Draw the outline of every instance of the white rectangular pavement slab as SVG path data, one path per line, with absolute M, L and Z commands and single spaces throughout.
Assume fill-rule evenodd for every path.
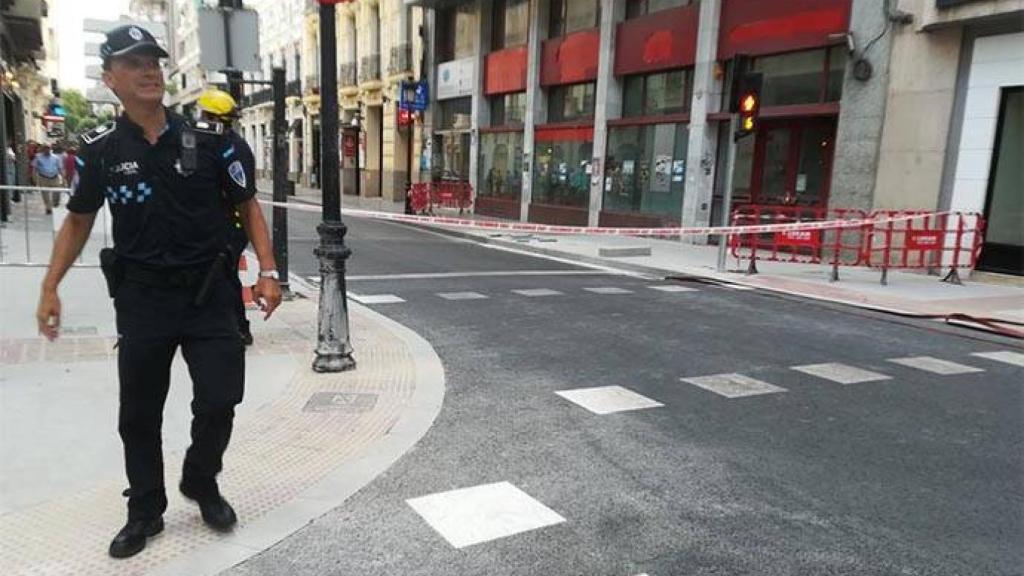
M 620 386 L 598 387 L 556 391 L 558 395 L 596 414 L 603 415 L 626 411 L 662 407 L 663 404 Z
M 987 352 L 973 353 L 972 355 L 977 357 L 1018 366 L 1024 367 L 1024 353 L 1008 351 L 996 351 L 994 352 Z
M 616 287 L 585 287 L 584 290 L 590 292 L 605 295 L 612 295 L 631 294 L 634 292 L 627 289 Z
M 731 373 L 679 379 L 682 381 L 699 387 L 730 399 L 751 396 L 784 392 L 788 390 L 741 374 Z
M 402 303 L 406 301 L 398 296 L 388 294 L 374 295 L 357 295 L 349 292 L 348 297 L 364 305 L 379 304 Z
M 448 293 L 438 293 L 437 295 L 442 298 L 448 300 L 457 301 L 472 300 L 487 299 L 488 296 L 475 292 L 452 292 Z
M 696 292 L 700 290 L 695 288 L 674 284 L 668 285 L 658 285 L 648 286 L 649 289 L 670 293 Z
M 513 293 L 528 297 L 539 297 L 563 295 L 563 293 L 559 291 L 550 289 L 545 289 L 530 289 L 512 290 Z
M 940 375 L 957 375 L 962 374 L 984 372 L 982 369 L 928 356 L 919 356 L 917 357 L 912 357 L 889 359 L 890 362 L 917 369 Z
M 886 380 L 892 379 L 890 376 L 840 363 L 823 363 L 810 365 L 795 366 L 791 369 L 807 374 L 845 385 Z
M 411 507 L 435 530 L 455 548 L 461 548 L 565 522 L 565 518 L 507 481 L 443 492 L 407 500 L 407 504 Z

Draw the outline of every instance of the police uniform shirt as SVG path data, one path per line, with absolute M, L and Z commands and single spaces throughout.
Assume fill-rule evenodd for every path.
M 218 125 L 199 122 L 190 127 L 185 118 L 168 110 L 166 127 L 154 145 L 147 142 L 141 128 L 123 114 L 115 123 L 97 129 L 83 137 L 83 145 L 78 159 L 79 177 L 67 208 L 75 213 L 95 213 L 107 201 L 113 216 L 114 251 L 122 258 L 148 267 L 166 268 L 199 265 L 213 260 L 228 246 L 225 201 L 233 206 L 251 198 L 255 195 L 254 157 L 245 140 L 229 138 Z M 195 134 L 195 165 L 190 169 L 188 160 L 183 164 L 182 132 L 189 129 Z

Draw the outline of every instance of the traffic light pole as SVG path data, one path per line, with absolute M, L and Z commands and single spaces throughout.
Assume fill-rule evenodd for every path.
M 312 367 L 315 372 L 339 372 L 356 368 L 350 338 L 346 293 L 345 268 L 347 259 L 351 253 L 343 241 L 348 230 L 341 219 L 341 205 L 338 140 L 339 134 L 338 88 L 337 83 L 335 0 L 319 0 L 319 27 L 321 42 L 321 119 L 322 127 L 321 148 L 322 222 L 317 229 L 321 242 L 314 252 L 319 259 L 321 280 L 318 317 L 318 342 Z
M 729 138 L 721 214 L 721 225 L 725 227 L 730 225 L 732 207 L 733 181 L 737 150 L 739 122 L 739 115 L 735 112 L 730 115 L 730 122 L 728 134 Z M 728 244 L 728 236 L 722 235 L 719 239 L 716 271 L 721 272 L 726 272 Z
M 284 68 L 276 67 L 272 71 L 272 88 L 274 99 L 273 107 L 274 111 L 272 128 L 273 138 L 273 182 L 272 195 L 275 203 L 286 203 L 288 186 L 287 129 L 285 114 L 285 85 L 286 81 Z M 273 247 L 282 290 L 287 296 L 290 292 L 288 257 L 288 231 L 287 208 L 275 205 L 272 210 Z

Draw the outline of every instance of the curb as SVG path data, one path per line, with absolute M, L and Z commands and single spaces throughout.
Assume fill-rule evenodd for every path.
M 388 469 L 412 448 L 427 432 L 440 412 L 445 394 L 445 373 L 441 360 L 428 342 L 410 329 L 368 308 L 350 300 L 349 307 L 378 323 L 407 346 L 414 361 L 415 389 L 400 418 L 379 442 L 359 457 L 341 464 L 288 503 L 266 514 L 255 522 L 220 540 L 183 555 L 149 572 L 145 576 L 214 575 L 240 564 L 270 548 L 337 507 Z M 289 280 L 295 292 L 306 298 L 314 297 L 318 291 L 296 275 L 290 275 Z

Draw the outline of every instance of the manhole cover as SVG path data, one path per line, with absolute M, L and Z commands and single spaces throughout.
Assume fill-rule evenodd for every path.
M 317 392 L 312 395 L 303 408 L 303 412 L 332 412 L 361 413 L 371 410 L 375 405 L 378 397 L 376 394 L 362 393 L 327 392 Z

